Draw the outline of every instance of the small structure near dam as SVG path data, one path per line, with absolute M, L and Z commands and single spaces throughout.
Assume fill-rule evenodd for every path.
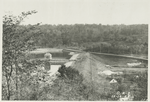
M 52 59 L 52 54 L 48 53 L 47 52 L 44 56 L 45 60 L 44 62 L 45 68 L 43 68 L 47 71 L 49 71 L 51 68 L 51 64 L 50 60 Z
M 61 66 L 61 64 L 57 65 L 53 65 L 51 61 L 52 61 L 52 54 L 50 53 L 46 53 L 44 56 L 44 60 L 42 60 L 44 65 L 45 66 L 38 66 L 38 69 L 41 71 L 37 71 L 39 70 L 33 72 L 32 74 L 31 72 L 31 76 L 38 75 L 40 72 L 42 75 L 40 78 L 39 76 L 40 80 L 44 80 L 46 82 L 50 84 L 52 84 L 52 80 L 58 77 L 57 76 L 56 74 L 59 74 L 58 71 Z M 68 67 L 72 66 L 77 59 L 79 54 L 76 54 L 72 55 L 72 57 L 67 61 L 66 61 L 64 65 L 67 67 Z M 44 75 L 45 78 L 43 78 Z

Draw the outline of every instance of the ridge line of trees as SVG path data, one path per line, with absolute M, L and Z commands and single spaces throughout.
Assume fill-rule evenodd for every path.
M 63 47 L 61 46 L 68 47 L 76 47 L 81 48 L 87 51 L 91 51 L 104 53 L 123 54 L 148 54 L 148 25 L 146 24 L 125 25 L 104 25 L 98 24 L 100 25 L 94 24 L 85 24 L 65 25 L 50 25 L 46 24 L 48 25 L 41 25 L 36 28 L 37 31 L 38 29 L 41 33 L 41 34 L 36 40 L 36 46 L 49 47 Z M 27 25 L 25 26 L 21 26 L 22 28 L 31 26 L 32 25 Z

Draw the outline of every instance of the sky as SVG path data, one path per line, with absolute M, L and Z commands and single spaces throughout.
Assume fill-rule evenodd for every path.
M 148 12 L 149 10 L 149 0 L 3 0 L 3 8 L 3 14 L 8 14 L 10 13 L 17 16 L 23 12 L 34 10 L 38 11 L 37 12 L 37 13 L 30 16 L 24 20 L 23 24 L 34 24 L 38 23 L 47 24 L 56 24 L 54 25 L 61 24 L 101 24 L 105 25 L 107 24 L 111 25 L 116 24 L 127 24 L 125 25 L 132 24 L 148 24 L 149 16 Z

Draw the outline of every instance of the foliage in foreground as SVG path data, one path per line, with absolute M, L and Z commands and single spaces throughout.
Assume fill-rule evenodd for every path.
M 116 95 L 117 92 L 123 93 L 122 92 L 128 93 L 129 92 L 132 94 L 134 102 L 135 101 L 147 100 L 148 93 L 147 95 L 148 89 L 148 72 L 124 72 L 124 74 L 122 75 L 113 75 L 106 78 L 106 79 L 110 81 L 110 79 L 111 81 L 113 77 L 114 78 L 116 79 L 118 83 L 117 84 L 115 89 L 114 87 L 114 93 L 111 95 Z M 116 100 L 120 99 L 118 98 L 120 97 L 116 98 Z
M 29 75 L 35 68 L 35 63 L 29 62 L 27 58 L 26 60 L 26 55 L 25 53 L 33 49 L 34 43 L 33 39 L 35 39 L 36 35 L 40 33 L 38 30 L 35 30 L 35 26 L 36 27 L 39 25 L 35 25 L 22 28 L 20 25 L 23 20 L 29 15 L 36 13 L 36 11 L 29 11 L 27 12 L 22 12 L 22 14 L 18 16 L 8 15 L 3 16 L 3 42 L 2 61 L 2 99 L 5 100 L 15 99 L 18 100 L 20 95 L 21 89 L 20 91 L 20 85 L 24 85 L 22 87 L 24 87 L 25 82 L 24 78 L 27 79 L 28 79 Z M 34 33 L 33 31 L 34 29 Z

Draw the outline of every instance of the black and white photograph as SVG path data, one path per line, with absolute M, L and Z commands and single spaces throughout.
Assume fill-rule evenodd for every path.
M 2 0 L 2 15 L 1 54 L 1 100 L 4 101 L 69 101 L 148 101 L 148 38 L 149 12 L 149 0 Z

